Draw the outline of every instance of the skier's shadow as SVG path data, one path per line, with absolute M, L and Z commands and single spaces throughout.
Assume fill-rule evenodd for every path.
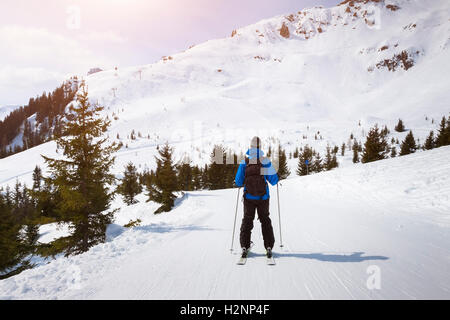
M 365 252 L 354 252 L 349 254 L 329 253 L 304 253 L 282 252 L 274 252 L 273 254 L 274 258 L 290 258 L 311 259 L 320 261 L 331 262 L 359 262 L 371 260 L 388 260 L 390 257 L 382 256 L 363 256 Z M 260 254 L 254 253 L 255 256 L 265 256 L 265 254 Z

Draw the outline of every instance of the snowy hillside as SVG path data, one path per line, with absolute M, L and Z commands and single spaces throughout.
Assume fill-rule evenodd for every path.
M 91 100 L 105 106 L 105 113 L 113 123 L 109 131 L 109 138 L 123 143 L 115 170 L 119 174 L 128 160 L 143 168 L 154 168 L 157 145 L 168 142 L 175 147 L 175 160 L 188 156 L 194 165 L 209 163 L 209 156 L 214 144 L 222 143 L 225 147 L 238 153 L 245 151 L 251 137 L 258 133 L 266 148 L 279 142 L 288 153 L 308 144 L 323 155 L 326 147 L 348 143 L 350 134 L 362 143 L 370 127 L 376 124 L 387 125 L 392 133 L 386 138 L 402 141 L 408 132 L 398 133 L 392 129 L 400 117 L 404 121 L 407 129 L 413 129 L 415 138 L 422 144 L 430 130 L 437 130 L 441 117 L 449 115 L 450 87 L 450 3 L 446 0 L 401 0 L 365 1 L 349 1 L 332 8 L 311 8 L 265 20 L 233 31 L 232 36 L 199 44 L 183 52 L 168 56 L 153 64 L 99 72 L 86 77 Z M 14 174 L 0 174 L 0 182 L 12 184 L 16 176 L 28 176 L 36 164 L 43 166 L 42 160 L 13 168 Z M 55 149 L 53 143 L 49 143 L 28 154 L 33 158 L 37 152 L 51 155 Z M 337 157 L 341 167 L 351 163 L 351 158 Z M 136 140 L 130 139 L 133 129 L 136 136 Z M 21 144 L 21 134 L 14 143 Z M 10 164 L 14 159 L 4 160 Z
M 284 250 L 279 248 L 278 217 L 276 207 L 276 192 L 272 187 L 271 212 L 276 238 L 275 258 L 277 266 L 266 266 L 259 225 L 256 221 L 253 237 L 255 248 L 245 266 L 236 266 L 238 252 L 230 253 L 230 249 L 236 190 L 189 192 L 171 212 L 156 216 L 152 214 L 156 204 L 143 202 L 129 207 L 118 201 L 114 205 L 123 208 L 118 215 L 117 224 L 109 227 L 108 242 L 94 247 L 88 252 L 68 258 L 60 258 L 0 282 L 0 299 L 233 299 L 374 299 L 399 298 L 404 299 L 425 298 L 450 299 L 450 276 L 448 269 L 450 262 L 450 179 L 448 173 L 450 169 L 450 146 L 430 151 L 288 180 L 280 187 Z M 141 226 L 129 229 L 120 226 L 138 217 L 142 220 Z M 379 278 L 379 287 L 372 287 L 368 279 L 375 270 Z M 238 218 L 242 218 L 242 202 Z
M 352 133 L 361 140 L 373 124 L 386 125 L 392 130 L 398 118 L 402 118 L 422 141 L 431 129 L 435 129 L 441 117 L 449 113 L 450 31 L 450 3 L 445 0 L 390 0 L 386 1 L 350 1 L 337 7 L 306 9 L 291 15 L 278 16 L 234 31 L 232 37 L 202 43 L 183 52 L 166 57 L 155 64 L 101 72 L 87 77 L 91 99 L 106 106 L 110 119 L 114 119 L 110 136 L 115 139 L 119 133 L 120 139 L 132 149 L 148 146 L 145 152 L 151 152 L 157 144 L 167 140 L 175 145 L 180 154 L 185 152 L 197 163 L 206 162 L 213 145 L 220 142 L 231 149 L 242 150 L 256 131 L 269 144 L 269 137 L 278 138 L 288 151 L 305 144 L 312 145 L 322 152 L 327 144 L 340 146 Z M 132 142 L 128 137 L 133 129 L 144 137 Z M 315 141 L 316 132 L 324 139 Z

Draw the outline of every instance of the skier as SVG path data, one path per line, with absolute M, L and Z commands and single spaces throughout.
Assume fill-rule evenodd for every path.
M 269 189 L 267 181 L 273 185 L 277 184 L 279 179 L 276 171 L 273 167 L 270 161 L 261 150 L 261 145 L 260 138 L 255 136 L 251 141 L 250 147 L 246 153 L 245 160 L 241 160 L 235 179 L 235 184 L 239 187 L 244 186 L 244 215 L 240 231 L 240 243 L 242 250 L 242 258 L 246 258 L 250 249 L 251 239 L 251 232 L 253 228 L 253 223 L 256 209 L 258 213 L 258 218 L 261 223 L 262 231 L 267 258 L 272 258 L 272 249 L 275 241 L 273 229 L 269 215 Z

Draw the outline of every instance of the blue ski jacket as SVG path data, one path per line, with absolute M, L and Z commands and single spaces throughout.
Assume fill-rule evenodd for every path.
M 264 173 L 264 177 L 266 181 L 266 193 L 262 196 L 255 196 L 245 192 L 246 189 L 244 185 L 244 192 L 246 199 L 257 200 L 267 200 L 270 196 L 267 181 L 272 185 L 277 185 L 279 178 L 276 171 L 268 158 L 264 157 L 264 152 L 256 148 L 250 148 L 246 153 L 246 155 L 249 159 L 258 158 L 260 159 Z M 246 164 L 244 159 L 240 163 L 235 179 L 235 184 L 239 187 L 243 186 L 245 177 L 245 172 Z

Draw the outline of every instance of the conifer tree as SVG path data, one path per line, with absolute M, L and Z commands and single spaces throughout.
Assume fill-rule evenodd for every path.
M 62 200 L 59 196 L 60 193 L 56 187 L 52 185 L 51 179 L 47 178 L 44 178 L 44 184 L 39 191 L 34 189 L 31 191 L 33 200 L 36 207 L 36 211 L 39 216 L 50 217 L 60 220 L 60 218 L 56 209 L 58 202 Z
M 450 115 L 447 120 L 446 129 L 445 127 L 445 132 L 446 140 L 445 145 L 450 145 Z
M 397 156 L 397 154 L 396 147 L 394 146 L 392 146 L 391 151 L 391 156 L 390 154 L 391 158 L 393 158 Z
M 346 146 L 344 142 L 341 146 L 341 156 L 345 156 L 345 150 Z
M 410 154 L 415 152 L 417 148 L 416 144 L 412 131 L 410 131 L 405 138 L 401 145 L 400 156 Z
M 430 131 L 430 133 L 427 138 L 424 145 L 424 149 L 426 150 L 430 150 L 434 148 L 435 146 L 434 132 L 432 131 Z
M 357 141 L 355 141 L 352 147 L 353 153 L 353 157 L 352 159 L 353 163 L 357 163 L 360 162 L 359 155 L 359 146 Z
M 361 160 L 364 163 L 385 159 L 386 157 L 386 153 L 387 143 L 385 139 L 381 134 L 377 125 L 376 125 L 369 131 L 364 147 L 363 154 Z
M 310 168 L 307 168 L 306 161 L 307 159 L 310 164 L 311 164 L 313 156 L 313 149 L 306 145 L 300 155 L 299 155 L 297 168 L 296 172 L 298 176 L 303 176 L 308 174 Z
M 209 189 L 208 171 L 208 165 L 205 164 L 204 168 L 201 171 L 201 189 Z
M 402 120 L 400 118 L 397 124 L 394 129 L 395 129 L 395 131 L 399 132 L 403 132 L 405 131 L 405 127 Z
M 56 140 L 58 149 L 63 151 L 65 159 L 54 159 L 43 156 L 51 173 L 46 182 L 51 185 L 59 195 L 59 200 L 56 204 L 55 210 L 62 221 L 69 222 L 71 233 L 65 240 L 65 255 L 84 253 L 92 246 L 105 241 L 105 233 L 107 225 L 112 222 L 114 212 L 106 212 L 110 207 L 110 203 L 113 197 L 113 192 L 109 190 L 109 186 L 115 181 L 114 175 L 109 172 L 114 162 L 112 155 L 117 149 L 116 144 L 106 145 L 107 138 L 102 137 L 111 123 L 99 117 L 99 113 L 104 108 L 97 105 L 90 105 L 86 85 L 82 83 L 75 104 L 70 105 L 69 111 L 66 115 L 67 120 L 62 129 L 62 136 Z
M 30 195 L 31 191 L 25 185 L 22 190 L 21 205 L 20 210 L 22 213 L 23 219 L 21 223 L 24 227 L 24 232 L 25 250 L 29 253 L 33 253 L 35 250 L 35 246 L 37 241 L 39 237 L 39 226 L 37 222 L 38 215 L 35 207 L 34 202 Z
M 192 190 L 200 190 L 201 188 L 201 170 L 197 165 L 192 168 Z
M 272 149 L 270 144 L 269 146 L 267 154 L 267 158 L 268 156 L 270 158 L 272 155 Z
M 334 168 L 338 167 L 338 161 L 337 163 L 336 153 L 334 152 L 335 148 L 334 147 L 333 152 L 329 146 L 327 146 L 326 151 L 326 153 L 324 165 L 325 170 L 331 170 Z
M 148 190 L 149 190 L 153 183 L 155 179 L 155 174 L 153 170 L 147 171 L 149 170 L 145 170 L 142 174 L 140 178 L 141 184 L 145 185 L 147 189 Z
M 226 158 L 225 151 L 221 145 L 215 145 L 210 157 L 210 164 L 207 171 L 208 182 L 208 186 L 210 190 L 222 189 L 226 187 L 225 183 L 226 179 L 226 175 L 225 159 Z
M 189 159 L 185 159 L 185 161 L 177 166 L 178 186 L 180 190 L 188 191 L 193 190 L 193 169 L 191 165 L 190 166 L 190 161 Z
M 284 180 L 285 179 L 290 175 L 290 171 L 288 167 L 286 154 L 284 149 L 282 149 L 279 145 L 278 148 L 278 157 L 277 161 L 278 167 L 278 176 L 280 180 Z
M 151 200 L 161 204 L 161 205 L 154 213 L 156 214 L 170 211 L 173 207 L 176 196 L 173 192 L 179 191 L 178 182 L 175 166 L 172 159 L 173 149 L 166 143 L 163 147 L 158 150 L 159 155 L 156 159 L 157 166 L 153 183 L 149 186 L 148 193 L 149 197 L 148 201 Z
M 21 225 L 16 220 L 13 214 L 12 209 L 11 202 L 7 200 L 5 194 L 4 196 L 0 190 L 0 271 L 4 274 L 0 276 L 1 280 L 18 272 L 17 266 L 20 264 L 24 264 L 24 260 L 27 254 L 21 232 Z
M 323 171 L 323 163 L 322 165 L 323 160 L 320 156 L 319 152 L 318 154 L 317 152 L 314 156 L 312 164 L 310 169 L 312 173 L 313 172 L 317 173 Z
M 382 128 L 381 133 L 383 137 L 387 137 L 387 136 L 390 132 L 386 125 L 385 125 L 383 129 Z
M 441 121 L 440 126 L 436 139 L 436 147 L 447 146 L 445 145 L 450 145 L 450 115 L 448 120 L 446 121 L 445 115 Z
M 35 191 L 40 191 L 41 187 L 42 177 L 42 171 L 40 167 L 38 166 L 36 166 L 33 172 L 32 179 L 33 177 L 33 188 L 31 188 Z
M 134 204 L 138 202 L 135 197 L 142 192 L 142 187 L 139 181 L 139 176 L 136 167 L 130 162 L 125 166 L 124 176 L 121 180 L 121 182 L 117 188 L 117 192 L 123 196 L 124 202 L 128 205 Z
M 231 154 L 230 152 L 229 158 L 226 163 L 226 188 L 231 188 L 235 187 L 235 177 L 238 170 L 239 164 L 240 162 L 237 154 L 233 153 Z

